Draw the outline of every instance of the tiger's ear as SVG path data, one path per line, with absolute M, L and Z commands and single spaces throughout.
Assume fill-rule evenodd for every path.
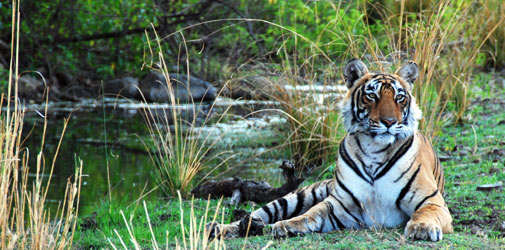
M 356 58 L 350 60 L 344 68 L 343 72 L 348 89 L 352 88 L 356 80 L 360 79 L 363 76 L 367 73 L 368 73 L 368 70 L 365 64 L 360 60 Z
M 396 74 L 403 78 L 405 80 L 410 84 L 410 86 L 411 88 L 414 82 L 417 78 L 419 74 L 419 72 L 418 65 L 414 62 L 412 60 L 397 70 Z

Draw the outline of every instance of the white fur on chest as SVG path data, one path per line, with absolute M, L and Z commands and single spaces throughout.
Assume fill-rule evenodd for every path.
M 409 216 L 405 213 L 397 208 L 396 204 L 396 200 L 399 194 L 400 190 L 392 186 L 392 184 L 385 181 L 379 180 L 372 185 L 374 186 L 362 186 L 357 198 L 363 205 L 365 209 L 364 224 L 369 227 L 395 227 L 404 224 L 408 220 Z
M 387 162 L 398 149 L 391 145 L 388 149 L 378 153 L 376 152 L 385 149 L 387 145 L 374 145 L 374 141 L 363 138 L 359 141 L 360 147 L 364 150 L 359 150 L 358 143 L 350 137 L 348 137 L 349 154 L 356 164 L 358 169 L 369 174 L 363 174 L 365 178 L 371 181 L 371 183 L 364 180 L 358 176 L 355 171 L 346 166 L 339 168 L 341 180 L 363 206 L 364 210 L 362 223 L 369 227 L 395 227 L 403 224 L 407 222 L 409 215 L 397 207 L 396 201 L 402 189 L 408 181 L 404 178 L 399 179 L 400 175 L 408 168 L 416 156 L 417 148 L 414 143 L 411 147 L 381 178 L 374 179 L 387 163 Z M 346 164 L 342 160 L 340 164 Z

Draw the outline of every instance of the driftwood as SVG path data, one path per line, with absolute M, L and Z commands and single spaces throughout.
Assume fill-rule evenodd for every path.
M 243 180 L 237 177 L 225 179 L 220 181 L 210 181 L 197 186 L 191 192 L 195 197 L 202 198 L 207 198 L 211 195 L 211 198 L 232 197 L 230 203 L 235 204 L 246 201 L 261 202 L 268 202 L 281 197 L 298 188 L 298 187 L 304 180 L 304 178 L 297 178 L 295 175 L 295 169 L 294 164 L 288 161 L 284 161 L 280 167 L 283 171 L 283 175 L 286 181 L 287 182 L 280 187 L 274 188 L 267 183 L 263 181 L 260 182 L 251 180 Z

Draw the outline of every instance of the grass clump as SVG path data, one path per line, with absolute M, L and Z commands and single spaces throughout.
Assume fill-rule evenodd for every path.
M 317 86 L 312 82 L 308 82 L 309 91 L 302 91 L 296 86 L 300 85 L 295 81 L 289 81 L 287 86 L 280 88 L 278 92 L 272 96 L 280 103 L 281 113 L 287 117 L 288 122 L 287 124 L 288 128 L 286 141 L 286 145 L 290 150 L 292 159 L 295 163 L 297 170 L 308 170 L 316 166 L 325 165 L 334 161 L 337 154 L 338 145 L 340 140 L 344 134 L 344 130 L 341 124 L 341 120 L 336 101 L 330 98 L 320 98 L 332 94 L 340 94 L 338 93 L 318 92 L 313 89 L 325 86 Z M 288 76 L 287 79 L 296 79 L 296 77 Z
M 205 176 L 198 179 L 202 181 L 212 170 L 217 168 L 226 162 L 226 158 L 211 169 L 207 163 L 223 154 L 222 152 L 209 156 L 212 149 L 221 138 L 211 138 L 210 134 L 205 134 L 196 128 L 203 125 L 210 117 L 211 110 L 201 118 L 204 121 L 198 121 L 201 111 L 197 109 L 196 105 L 192 99 L 190 103 L 182 105 L 175 95 L 178 91 L 171 79 L 161 48 L 161 41 L 154 29 L 155 38 L 152 42 L 159 48 L 156 55 L 152 55 L 153 58 L 158 58 L 161 72 L 166 82 L 166 90 L 170 100 L 168 104 L 160 107 L 155 106 L 149 106 L 145 109 L 146 123 L 151 136 L 151 140 L 146 147 L 150 150 L 154 164 L 156 173 L 154 177 L 158 185 L 165 195 L 170 196 L 174 196 L 179 192 L 184 197 L 188 197 L 189 192 L 195 183 L 195 177 L 204 169 L 208 171 Z M 181 114 L 183 106 L 189 109 L 191 114 L 189 118 Z M 190 92 L 189 81 L 190 77 L 188 72 L 188 82 L 186 87 L 189 94 Z M 225 110 L 218 120 L 225 116 L 226 112 Z M 149 51 L 153 51 L 150 46 Z M 213 104 L 209 109 L 212 110 Z

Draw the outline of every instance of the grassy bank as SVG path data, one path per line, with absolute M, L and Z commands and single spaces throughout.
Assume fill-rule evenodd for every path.
M 486 74 L 477 75 L 473 101 L 472 101 L 463 122 L 445 127 L 438 134 L 437 151 L 443 160 L 446 177 L 446 200 L 454 218 L 455 234 L 445 235 L 443 241 L 436 243 L 421 241 L 407 241 L 403 236 L 403 228 L 396 229 L 364 230 L 346 230 L 324 234 L 317 234 L 278 240 L 269 235 L 249 238 L 244 245 L 244 239 L 225 240 L 225 244 L 232 249 L 242 248 L 259 249 L 267 245 L 281 249 L 306 248 L 374 248 L 385 249 L 394 247 L 417 248 L 446 248 L 497 249 L 505 247 L 505 196 L 502 189 L 478 192 L 477 187 L 484 184 L 490 184 L 505 180 L 504 164 L 505 126 L 505 91 L 502 87 L 491 84 L 493 76 Z M 134 237 L 142 247 L 151 248 L 151 235 L 145 210 L 141 202 L 129 204 L 115 200 L 112 204 L 106 203 L 97 206 L 96 213 L 80 219 L 74 242 L 78 248 L 100 248 L 109 246 L 108 239 L 117 246 L 121 244 L 119 234 L 127 246 L 131 247 L 130 236 L 120 209 L 126 214 L 126 219 L 133 229 Z M 176 247 L 176 238 L 181 242 L 181 207 L 178 199 L 160 200 L 147 202 L 147 210 L 154 233 L 160 246 Z M 219 209 L 217 221 L 229 222 L 234 209 L 244 209 L 250 212 L 262 204 L 243 204 L 237 207 L 224 205 L 224 218 L 220 215 L 223 211 Z M 188 233 L 192 208 L 191 201 L 183 199 L 182 204 L 184 230 Z M 193 206 L 194 216 L 199 222 L 201 217 L 205 215 L 207 208 L 207 200 L 195 199 Z M 207 212 L 209 220 L 213 217 L 219 202 L 212 199 Z M 314 173 L 304 184 L 315 181 L 318 175 Z

